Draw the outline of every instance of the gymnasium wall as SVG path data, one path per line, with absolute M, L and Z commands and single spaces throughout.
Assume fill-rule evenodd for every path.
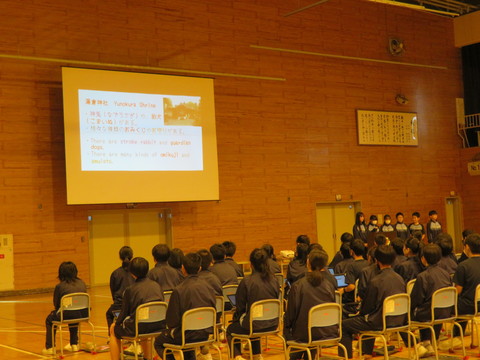
M 478 147 L 473 148 L 461 149 L 460 154 L 461 165 L 460 172 L 462 188 L 461 190 L 464 195 L 463 204 L 463 210 L 464 228 L 472 229 L 478 232 L 480 231 L 480 194 L 479 190 L 480 182 L 480 176 L 473 176 L 468 173 L 468 162 L 476 162 L 480 153 L 480 148 Z
M 244 260 L 253 247 L 269 241 L 277 250 L 292 248 L 296 236 L 302 233 L 326 242 L 324 234 L 316 234 L 315 203 L 335 200 L 335 194 L 341 194 L 344 200 L 360 201 L 366 214 L 421 211 L 425 223 L 429 209 L 437 209 L 442 220 L 445 212 L 445 198 L 453 190 L 463 196 L 464 207 L 469 207 L 470 194 L 462 194 L 459 153 L 460 140 L 456 134 L 455 97 L 462 97 L 459 50 L 454 47 L 453 23 L 451 19 L 408 9 L 356 0 L 332 0 L 292 16 L 283 15 L 312 2 L 293 0 L 123 0 L 25 1 L 3 0 L 0 15 L 0 55 L 34 57 L 38 59 L 0 58 L 0 233 L 14 234 L 16 290 L 54 286 L 58 264 L 64 260 L 75 260 L 83 279 L 89 281 L 87 210 L 118 209 L 121 205 L 66 206 L 61 81 L 61 65 L 78 65 L 77 61 L 169 68 L 279 78 L 270 80 L 215 75 L 215 84 L 220 191 L 221 201 L 160 204 L 139 204 L 139 208 L 168 207 L 172 209 L 174 245 L 188 251 L 228 239 L 238 243 L 238 259 Z M 419 147 L 357 146 L 355 109 L 417 112 L 419 121 Z M 406 53 L 394 58 L 387 50 L 388 39 L 392 35 L 405 41 Z M 357 58 L 337 58 L 254 48 L 250 45 L 287 49 Z M 398 92 L 410 99 L 403 107 L 394 101 Z M 358 58 L 407 63 L 411 65 L 362 60 Z M 56 63 L 37 58 L 66 59 Z M 109 69 L 108 65 L 88 66 Z

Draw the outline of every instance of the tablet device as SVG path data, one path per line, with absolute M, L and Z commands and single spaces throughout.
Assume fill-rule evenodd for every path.
M 236 295 L 232 294 L 233 295 L 228 294 L 230 295 L 227 295 L 227 297 L 232 305 L 232 306 L 236 306 Z
M 112 312 L 114 316 L 115 321 L 118 317 L 121 311 L 119 310 L 113 310 Z
M 336 274 L 334 275 L 337 281 L 338 288 L 342 288 L 348 286 L 348 284 L 346 284 L 345 275 L 345 274 Z
M 330 274 L 334 275 L 334 268 L 329 267 L 328 270 L 330 273 Z

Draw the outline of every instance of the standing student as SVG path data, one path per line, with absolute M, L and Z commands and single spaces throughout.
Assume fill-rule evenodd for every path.
M 293 285 L 289 293 L 287 306 L 284 317 L 284 336 L 286 340 L 293 340 L 301 342 L 308 342 L 308 315 L 311 308 L 319 304 L 335 302 L 335 288 L 331 282 L 327 280 L 325 268 L 328 259 L 319 252 L 314 250 L 309 254 L 307 263 L 310 271 L 302 278 Z M 338 330 L 336 326 L 335 327 L 317 328 L 312 329 L 312 340 L 325 339 L 336 336 Z M 306 358 L 303 352 L 292 352 L 290 355 L 290 360 Z M 316 355 L 312 353 L 313 359 Z
M 396 214 L 396 223 L 394 226 L 394 228 L 397 234 L 397 237 L 399 237 L 405 241 L 407 238 L 409 234 L 408 226 L 404 223 L 404 215 L 401 211 Z
M 60 281 L 55 287 L 53 297 L 53 302 L 55 309 L 46 317 L 46 336 L 45 347 L 42 351 L 42 355 L 52 355 L 54 338 L 52 338 L 52 331 L 53 321 L 60 321 L 60 316 L 57 311 L 60 309 L 62 297 L 69 294 L 80 292 L 84 293 L 87 291 L 85 283 L 77 277 L 78 273 L 76 266 L 73 262 L 67 261 L 60 264 L 58 271 L 58 278 Z M 77 352 L 78 350 L 78 324 L 69 324 L 70 339 L 70 343 L 65 346 L 65 350 Z M 68 318 L 76 318 L 86 316 L 87 314 L 82 313 L 82 310 L 72 310 L 67 313 Z
M 391 216 L 387 214 L 385 215 L 384 216 L 383 223 L 380 227 L 380 232 L 391 232 L 395 231 L 395 229 L 393 225 L 391 223 Z
M 184 276 L 181 274 L 174 268 L 168 264 L 171 252 L 168 246 L 164 244 L 156 244 L 152 249 L 152 255 L 154 259 L 155 265 L 148 273 L 148 278 L 158 283 L 163 291 L 167 291 L 171 290 L 183 281 Z
M 441 248 L 442 256 L 438 263 L 438 266 L 446 270 L 450 274 L 455 274 L 458 265 L 455 254 L 453 254 L 453 240 L 451 236 L 447 233 L 442 233 L 437 236 L 436 241 L 440 248 Z
M 348 266 L 348 265 L 354 261 L 354 259 L 351 252 L 351 244 L 349 243 L 342 243 L 342 246 L 340 247 L 340 251 L 342 255 L 343 259 L 343 260 L 338 263 L 334 268 L 334 273 L 337 274 L 343 274 L 345 273 Z M 362 244 L 363 248 L 365 248 L 363 244 L 360 239 L 360 241 Z
M 399 264 L 395 267 L 395 271 L 404 279 L 405 283 L 417 277 L 418 274 L 424 269 L 419 256 L 422 244 L 416 237 L 410 236 L 407 240 L 404 246 L 404 254 L 408 259 Z
M 369 221 L 369 222 L 367 225 L 367 234 L 370 233 L 374 233 L 379 231 L 378 220 L 377 216 L 375 215 L 371 215 Z
M 216 243 L 210 247 L 210 252 L 212 255 L 214 263 L 210 270 L 220 279 L 222 286 L 230 285 L 234 285 L 238 284 L 237 274 L 234 268 L 225 261 L 226 252 L 225 247 L 221 244 Z
M 380 271 L 380 273 L 372 279 L 367 289 L 364 301 L 361 304 L 359 316 L 343 320 L 342 325 L 342 337 L 340 342 L 346 347 L 348 358 L 352 358 L 353 353 L 352 346 L 353 335 L 366 330 L 381 330 L 383 325 L 382 315 L 384 299 L 389 296 L 405 292 L 405 284 L 402 278 L 391 269 L 391 265 L 395 258 L 395 253 L 392 247 L 388 245 L 381 245 L 376 248 L 375 255 Z M 374 343 L 374 339 L 368 339 L 363 342 L 364 354 L 371 355 L 373 351 Z M 400 317 L 396 317 L 389 322 L 389 326 L 399 326 L 405 324 L 406 318 Z M 338 347 L 338 356 L 344 356 L 342 347 Z
M 301 243 L 297 245 L 296 252 L 294 259 L 289 263 L 287 271 L 287 279 L 290 285 L 291 285 L 300 278 L 304 276 L 307 271 L 307 266 L 306 266 L 308 250 L 308 245 L 304 244 L 305 243 Z
M 353 236 L 356 240 L 356 238 L 360 239 L 366 244 L 368 243 L 367 234 L 367 227 L 365 221 L 365 216 L 363 212 L 357 212 L 356 215 L 355 223 L 353 227 Z
M 242 268 L 233 258 L 236 252 L 236 245 L 234 242 L 230 241 L 225 241 L 221 244 L 224 246 L 225 250 L 225 262 L 234 268 L 238 277 L 244 277 L 244 273 Z
M 197 253 L 187 253 L 182 260 L 182 270 L 186 276 L 185 280 L 173 290 L 166 313 L 166 321 L 167 329 L 160 335 L 156 339 L 154 345 L 158 355 L 163 358 L 164 344 L 168 343 L 180 345 L 182 341 L 182 317 L 185 312 L 192 309 L 203 307 L 210 307 L 215 308 L 216 303 L 214 290 L 203 278 L 198 275 L 201 265 L 201 256 Z M 208 329 L 192 331 L 186 333 L 186 341 L 189 342 L 207 340 L 210 335 L 214 333 L 214 327 Z M 195 351 L 184 352 L 184 360 L 195 360 Z M 174 360 L 174 356 L 170 353 L 166 358 L 170 360 Z
M 133 284 L 125 290 L 121 311 L 115 323 L 110 326 L 110 355 L 112 360 L 120 360 L 120 339 L 123 337 L 133 336 L 135 333 L 135 319 L 137 307 L 148 302 L 159 301 L 163 301 L 163 293 L 159 284 L 147 277 L 149 266 L 148 261 L 141 257 L 134 257 L 130 263 L 129 268 L 131 274 L 135 280 Z M 142 324 L 141 332 L 155 331 L 164 327 L 163 322 L 155 323 Z M 142 346 L 144 353 L 144 359 L 152 360 L 152 355 L 150 352 L 151 347 L 142 342 Z
M 334 256 L 332 260 L 328 266 L 332 268 L 334 268 L 343 258 L 341 251 L 339 250 Z M 353 240 L 353 235 L 347 232 L 346 232 L 342 234 L 340 240 L 341 240 L 341 244 L 345 243 L 349 243 L 350 244 Z
M 119 256 L 122 263 L 120 267 L 113 271 L 110 277 L 110 289 L 113 301 L 113 304 L 109 308 L 106 313 L 107 324 L 109 329 L 113 322 L 115 317 L 113 312 L 121 310 L 123 297 L 123 294 L 126 288 L 134 283 L 134 279 L 131 275 L 128 269 L 130 261 L 133 257 L 133 250 L 128 246 L 123 246 L 119 252 Z
M 422 240 L 425 235 L 425 229 L 423 225 L 423 224 L 420 223 L 420 214 L 419 212 L 415 212 L 413 213 L 412 214 L 412 223 L 408 226 L 409 234 L 409 235 L 413 235 L 414 232 L 417 231 L 421 232 L 422 236 Z
M 257 248 L 253 250 L 250 256 L 250 260 L 253 271 L 251 275 L 247 275 L 239 284 L 236 295 L 236 310 L 233 316 L 233 320 L 227 329 L 227 338 L 230 350 L 233 346 L 235 360 L 243 360 L 239 343 L 232 344 L 232 333 L 245 334 L 249 334 L 249 319 L 252 304 L 260 300 L 275 299 L 279 299 L 279 284 L 273 275 L 269 270 L 267 263 L 268 255 L 262 250 Z M 278 326 L 278 318 L 262 321 L 262 324 L 257 324 L 258 328 L 253 328 L 257 332 L 275 330 Z M 252 339 L 252 352 L 254 360 L 258 360 L 262 359 L 260 347 L 260 339 Z
M 442 233 L 442 226 L 440 222 L 438 222 L 438 214 L 436 210 L 431 210 L 429 213 L 429 218 L 430 218 L 427 224 L 426 225 L 426 232 L 428 243 L 432 243 L 437 241 L 436 240 L 437 236 Z
M 273 246 L 269 244 L 265 244 L 260 248 L 263 250 L 267 253 L 268 257 L 268 261 L 267 259 L 268 265 L 270 270 L 273 274 L 282 273 L 282 272 L 281 268 L 276 259 Z

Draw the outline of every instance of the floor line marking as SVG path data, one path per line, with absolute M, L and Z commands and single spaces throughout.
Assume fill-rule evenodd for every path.
M 0 344 L 0 348 L 1 347 L 12 350 L 27 354 L 43 359 L 48 359 L 52 357 L 48 357 L 31 352 L 23 350 L 13 347 L 2 344 Z

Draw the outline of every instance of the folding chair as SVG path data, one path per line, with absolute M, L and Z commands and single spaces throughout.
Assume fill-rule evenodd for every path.
M 342 336 L 342 330 L 341 326 L 342 322 L 342 306 L 337 303 L 324 303 L 313 307 L 309 310 L 308 321 L 308 342 L 304 343 L 295 341 L 287 341 L 288 349 L 287 347 L 286 359 L 290 359 L 290 353 L 292 349 L 297 349 L 303 351 L 307 351 L 308 356 L 308 360 L 312 360 L 310 348 L 317 348 L 317 354 L 322 346 L 340 346 L 344 351 L 345 360 L 348 360 L 347 351 L 344 345 L 339 342 Z M 331 326 L 338 326 L 337 334 L 333 338 L 314 340 L 312 337 L 312 330 L 315 328 L 320 328 L 329 327 Z
M 236 295 L 238 285 L 226 285 L 222 287 L 222 291 L 224 298 L 224 308 L 223 317 L 224 323 L 223 325 L 225 329 L 227 327 L 227 323 L 226 315 L 229 314 L 233 314 L 235 310 L 235 306 L 231 303 L 229 297 L 228 299 L 228 295 Z M 225 306 L 228 304 L 232 305 L 230 310 L 225 310 Z
M 408 295 L 410 295 L 414 286 L 414 285 L 416 281 L 416 279 L 411 279 L 413 280 L 408 281 L 406 285 L 406 291 Z
M 74 324 L 78 326 L 79 344 L 81 343 L 81 338 L 80 323 L 84 322 L 89 324 L 92 330 L 93 346 L 92 353 L 95 353 L 96 347 L 94 326 L 90 320 L 90 299 L 88 293 L 73 293 L 62 296 L 60 303 L 60 307 L 57 313 L 60 317 L 60 321 L 52 321 L 52 328 L 53 350 L 54 356 L 56 356 L 56 350 L 55 331 L 58 327 L 60 334 L 60 350 L 61 354 L 59 358 L 64 359 L 64 352 L 62 330 L 64 326 L 66 326 Z M 67 314 L 71 311 L 83 311 L 87 315 L 75 318 L 70 318 Z
M 335 293 L 335 303 L 340 304 L 338 305 L 342 306 L 342 295 L 340 291 L 336 290 Z
M 163 291 L 164 301 L 164 302 L 168 304 L 172 293 L 172 290 L 165 290 L 167 291 Z
M 477 347 L 480 343 L 480 332 L 479 325 L 475 319 L 476 317 L 480 315 L 478 304 L 480 300 L 480 283 L 476 288 L 474 300 L 474 314 L 468 314 L 458 315 L 457 318 L 459 321 L 457 322 L 468 321 L 466 322 L 471 321 L 471 346 L 472 350 L 475 346 L 473 342 L 474 337 L 474 333 L 476 332 L 477 338 Z
M 225 316 L 224 311 L 224 305 L 225 301 L 223 296 L 215 296 L 216 300 L 216 324 L 215 328 L 217 341 L 219 338 L 220 340 L 219 333 L 221 331 L 225 332 L 224 323 L 225 322 L 224 317 Z M 219 318 L 218 314 L 222 314 Z
M 143 325 L 156 323 L 165 320 L 167 306 L 167 302 L 150 302 L 138 306 L 135 313 L 135 332 L 133 336 L 129 337 L 122 337 L 121 342 L 125 340 L 129 341 L 133 341 L 135 352 L 135 359 L 138 360 L 137 346 L 137 342 L 154 338 L 160 334 L 165 329 L 165 325 L 154 330 L 150 330 L 149 332 L 142 332 L 139 327 Z M 123 346 L 120 346 L 121 350 L 121 359 L 125 358 Z M 151 354 L 154 354 L 154 350 L 153 341 L 150 341 L 151 345 Z
M 457 291 L 455 287 L 445 287 L 434 292 L 432 296 L 431 311 L 431 320 L 427 322 L 412 321 L 411 324 L 412 328 L 426 328 L 430 329 L 432 336 L 432 345 L 435 351 L 436 360 L 438 360 L 438 348 L 434 329 L 433 325 L 449 323 L 459 327 L 462 344 L 463 356 L 466 357 L 465 347 L 463 343 L 463 331 L 460 325 L 456 322 L 457 316 Z M 453 315 L 445 318 L 440 318 L 435 315 L 437 309 L 445 309 L 447 308 L 452 308 Z M 453 343 L 453 336 L 452 338 L 452 345 Z
M 267 320 L 278 319 L 280 324 L 281 309 L 280 300 L 276 299 L 268 299 L 255 302 L 251 305 L 249 320 L 249 334 L 238 334 L 232 333 L 231 348 L 228 350 L 232 359 L 234 356 L 234 345 L 236 340 L 239 341 L 246 340 L 248 343 L 250 351 L 252 348 L 251 339 L 266 337 L 271 335 L 276 336 L 281 339 L 284 353 L 286 352 L 286 345 L 285 340 L 281 334 L 281 328 L 277 327 L 275 330 L 262 332 L 254 332 L 254 321 L 263 321 Z M 250 360 L 253 360 L 252 350 L 250 352 Z
M 359 358 L 363 360 L 362 344 L 362 340 L 374 338 L 378 337 L 382 338 L 384 346 L 384 354 L 385 360 L 389 359 L 386 335 L 401 332 L 407 333 L 408 337 L 413 339 L 414 344 L 415 358 L 418 359 L 418 353 L 416 345 L 416 339 L 410 328 L 410 299 L 409 295 L 405 293 L 401 293 L 385 298 L 383 303 L 382 318 L 383 325 L 382 329 L 378 331 L 370 330 L 360 332 L 359 339 Z M 388 327 L 387 322 L 389 317 L 398 317 L 401 316 L 405 316 L 407 320 L 406 324 L 398 326 Z M 410 345 L 409 348 L 409 358 L 410 356 Z M 399 347 L 400 345 L 400 337 L 399 339 Z
M 164 350 L 162 358 L 165 359 L 169 350 L 171 353 L 176 352 L 180 353 L 181 360 L 184 360 L 183 351 L 189 350 L 194 352 L 197 347 L 209 345 L 213 347 L 218 353 L 220 360 L 222 359 L 220 349 L 215 345 L 216 337 L 216 333 L 215 329 L 216 323 L 216 312 L 214 307 L 202 307 L 189 310 L 184 313 L 182 317 L 182 326 L 181 331 L 182 337 L 182 341 L 180 345 L 172 344 L 167 343 L 163 344 Z M 206 340 L 202 341 L 186 342 L 186 332 L 210 329 L 209 328 L 213 329 L 213 335 Z

